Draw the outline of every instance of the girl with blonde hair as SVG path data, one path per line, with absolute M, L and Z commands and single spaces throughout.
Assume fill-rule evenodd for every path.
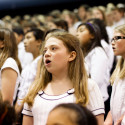
M 125 99 L 124 101 L 125 93 L 125 83 L 124 85 L 125 79 L 125 25 L 121 25 L 117 27 L 114 30 L 112 41 L 112 46 L 115 56 L 121 56 L 121 58 L 117 63 L 116 67 L 111 77 L 112 91 L 110 103 L 110 110 L 105 121 L 105 125 L 113 125 L 111 124 L 118 125 L 124 125 L 125 123 Z

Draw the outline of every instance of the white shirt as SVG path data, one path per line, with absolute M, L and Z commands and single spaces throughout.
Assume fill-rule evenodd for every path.
M 113 38 L 113 28 L 110 26 L 106 26 L 106 30 L 109 38 L 109 43 L 111 43 L 111 39 Z
M 111 96 L 110 107 L 112 108 L 110 108 L 112 116 L 114 123 L 124 114 L 124 117 L 121 123 L 121 125 L 125 125 L 125 78 L 122 80 L 117 80 L 119 79 L 115 80 L 115 81 L 112 88 L 112 92 Z
M 88 71 L 91 77 L 91 79 L 93 79 L 98 85 L 102 94 L 104 100 L 105 102 L 108 98 L 108 95 L 107 88 L 109 84 L 109 71 L 108 67 L 109 67 L 108 61 L 109 61 L 107 56 L 104 50 L 100 47 L 97 47 L 95 48 L 90 52 L 88 54 L 85 58 L 85 62 L 88 66 Z
M 102 39 L 101 41 L 101 45 L 102 45 L 108 57 L 109 67 L 109 78 L 110 76 L 110 72 L 113 66 L 114 58 L 114 54 L 111 43 L 108 44 L 105 40 Z
M 125 24 L 125 18 L 123 18 L 125 17 L 121 18 L 121 20 L 117 22 L 114 22 L 113 26 L 112 27 L 113 29 L 118 26 Z
M 4 63 L 0 70 L 0 90 L 2 85 L 1 84 L 1 74 L 2 70 L 6 68 L 10 68 L 17 72 L 18 76 L 16 82 L 14 94 L 13 98 L 13 102 L 16 98 L 16 96 L 19 84 L 20 78 L 20 74 L 18 66 L 16 62 L 13 58 L 10 57 L 8 58 L 7 59 Z M 10 84 L 12 83 L 7 83 Z
M 18 57 L 21 63 L 22 69 L 23 69 L 29 64 L 33 61 L 33 55 L 32 54 L 25 51 L 24 42 L 23 41 L 19 43 L 18 46 Z
M 28 65 L 22 70 L 20 84 L 18 96 L 18 101 L 17 101 L 20 106 L 22 100 L 26 95 L 30 86 L 35 79 L 37 70 L 37 64 L 40 58 L 42 58 L 42 56 L 38 56 L 35 60 Z
M 50 111 L 57 105 L 63 103 L 75 103 L 76 99 L 74 93 L 74 89 L 70 89 L 72 90 L 69 90 L 65 93 L 61 95 L 54 96 L 50 95 L 48 95 L 43 91 L 39 91 L 36 97 L 35 96 L 33 107 L 29 107 L 25 102 L 24 107 L 24 108 L 22 112 L 24 115 L 33 116 L 34 125 L 46 125 L 47 118 Z M 88 82 L 89 98 L 89 104 L 87 105 L 88 109 L 92 111 L 94 115 L 104 114 L 104 104 L 102 96 L 99 89 L 97 85 L 93 80 L 89 79 Z

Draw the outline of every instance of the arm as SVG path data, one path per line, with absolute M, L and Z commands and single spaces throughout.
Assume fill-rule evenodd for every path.
M 123 114 L 117 121 L 114 125 L 121 125 L 121 123 L 125 115 Z
M 28 116 L 24 115 L 23 116 L 23 125 L 33 125 L 33 117 Z
M 20 122 L 22 119 L 22 114 L 21 113 L 23 109 L 23 103 L 20 104 L 20 105 L 16 102 L 15 106 L 16 116 L 16 124 L 20 124 Z
M 104 114 L 99 114 L 101 115 L 97 115 L 96 117 L 98 125 L 104 125 Z
M 15 106 L 16 114 L 22 113 L 21 112 L 23 109 L 23 103 L 20 104 L 20 105 L 16 102 Z
M 18 75 L 16 71 L 10 68 L 6 68 L 2 70 L 1 75 L 2 88 L 1 89 L 2 97 L 3 101 L 7 101 L 6 100 L 10 102 L 12 105 L 13 99 L 13 97 L 16 83 L 17 77 Z
M 104 123 L 104 125 L 112 125 L 113 123 L 112 118 L 111 111 L 109 111 Z

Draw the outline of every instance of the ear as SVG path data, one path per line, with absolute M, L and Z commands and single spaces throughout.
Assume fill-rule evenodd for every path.
M 68 59 L 69 62 L 73 61 L 76 57 L 76 52 L 74 51 L 73 50 L 70 54 L 69 61 Z
M 91 35 L 90 38 L 93 39 L 95 38 L 94 35 Z

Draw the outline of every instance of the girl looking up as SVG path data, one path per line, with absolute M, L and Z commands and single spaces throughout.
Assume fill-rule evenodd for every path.
M 83 23 L 79 25 L 77 31 L 77 36 L 80 41 L 80 44 L 82 49 L 85 56 L 85 63 L 87 66 L 87 70 L 90 76 L 90 78 L 94 80 L 98 85 L 101 91 L 104 100 L 105 102 L 108 98 L 108 95 L 107 88 L 109 84 L 109 71 L 108 56 L 107 56 L 105 51 L 101 44 L 101 36 L 99 28 L 96 24 L 87 23 Z

